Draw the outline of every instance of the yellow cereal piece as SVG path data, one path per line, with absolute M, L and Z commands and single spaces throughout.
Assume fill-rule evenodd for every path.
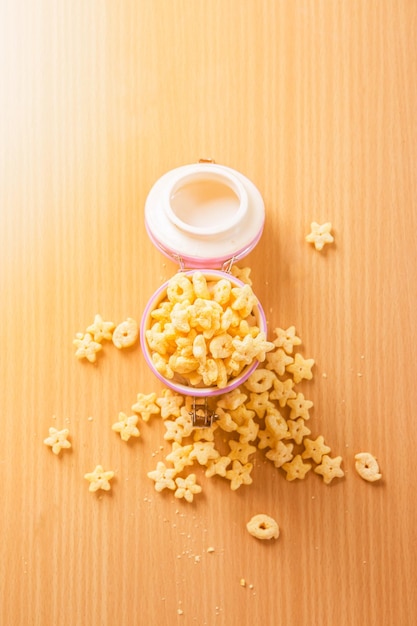
M 297 395 L 293 389 L 294 385 L 294 381 L 290 378 L 287 378 L 284 382 L 276 378 L 273 384 L 274 389 L 270 393 L 270 399 L 277 400 L 282 408 L 287 404 L 289 399 L 295 398 Z
M 189 474 L 186 478 L 178 477 L 175 480 L 177 487 L 174 496 L 179 499 L 182 498 L 189 502 L 192 502 L 194 495 L 200 493 L 202 490 L 201 486 L 196 483 L 196 474 Z
M 287 422 L 278 409 L 272 408 L 274 409 L 268 409 L 267 413 L 265 417 L 265 423 L 266 427 L 274 436 L 278 440 L 287 439 L 290 435 L 288 427 Z
M 192 281 L 195 295 L 197 298 L 210 299 L 211 297 L 206 278 L 200 271 L 195 271 L 192 276 Z
M 190 303 L 187 301 L 182 301 L 180 302 L 176 302 L 171 310 L 170 319 L 174 327 L 178 332 L 182 332 L 186 333 L 190 331 L 189 314 L 189 309 Z
M 216 413 L 218 417 L 216 423 L 223 431 L 227 432 L 231 432 L 236 431 L 238 426 L 229 413 L 228 413 L 221 408 L 220 409 L 219 404 L 216 409 Z
M 219 389 L 223 389 L 227 386 L 228 380 L 228 376 L 227 369 L 225 365 L 224 360 L 216 357 L 215 361 L 217 368 L 217 374 L 216 385 Z
M 323 224 L 320 224 L 316 222 L 311 222 L 311 231 L 305 238 L 307 242 L 314 244 L 316 250 L 321 251 L 325 244 L 331 243 L 335 240 L 331 234 L 331 230 L 332 226 L 331 222 L 327 222 Z
M 180 409 L 184 402 L 184 398 L 170 389 L 164 389 L 161 397 L 156 398 L 155 402 L 160 408 L 161 416 L 164 420 L 170 417 L 180 417 Z
M 215 336 L 209 343 L 209 349 L 212 355 L 216 359 L 223 359 L 231 356 L 233 349 L 232 336 L 227 333 L 223 333 Z
M 205 386 L 210 386 L 216 383 L 218 376 L 218 368 L 217 364 L 215 360 L 209 357 L 204 365 L 200 365 L 197 371 L 202 377 L 203 382 Z
M 206 441 L 202 441 L 198 442 L 193 442 L 193 449 L 190 453 L 190 459 L 196 459 L 200 465 L 207 465 L 209 461 L 213 459 L 217 459 L 220 455 L 218 451 L 214 447 L 214 443 Z
M 298 393 L 295 398 L 287 400 L 287 405 L 291 408 L 290 415 L 290 419 L 293 420 L 298 417 L 308 420 L 310 416 L 309 415 L 309 409 L 313 407 L 313 402 L 305 399 L 304 395 L 302 393 Z
M 124 412 L 119 412 L 118 421 L 112 425 L 112 430 L 120 434 L 120 436 L 123 441 L 128 441 L 132 437 L 140 437 L 140 432 L 136 425 L 138 421 L 138 415 L 127 416 Z
M 243 393 L 239 387 L 225 394 L 224 394 L 218 399 L 217 403 L 217 407 L 224 408 L 224 409 L 233 410 L 244 404 L 247 399 L 247 394 Z
M 142 419 L 147 423 L 152 415 L 160 414 L 160 410 L 159 405 L 155 404 L 156 398 L 156 394 L 157 393 L 153 392 L 149 394 L 138 393 L 136 403 L 132 405 L 131 409 L 135 412 L 141 415 Z
M 165 489 L 176 490 L 176 484 L 174 478 L 177 472 L 174 468 L 167 468 L 164 462 L 159 461 L 155 470 L 153 470 L 147 473 L 147 476 L 152 479 L 155 483 L 154 487 L 157 492 L 160 492 Z
M 325 484 L 330 484 L 333 479 L 339 477 L 343 477 L 344 473 L 340 466 L 342 461 L 342 457 L 338 456 L 333 458 L 327 455 L 323 455 L 321 460 L 321 464 L 317 466 L 314 470 L 314 472 L 322 476 L 323 480 Z
M 322 456 L 331 452 L 331 448 L 324 443 L 324 437 L 321 435 L 316 438 L 316 440 L 312 440 L 307 437 L 304 438 L 303 442 L 305 450 L 303 451 L 301 455 L 303 459 L 308 459 L 310 458 L 317 464 L 321 463 Z
M 231 284 L 229 280 L 225 279 L 220 279 L 218 282 L 214 283 L 212 290 L 212 295 L 213 299 L 221 305 L 225 305 L 230 301 L 231 291 Z
M 277 441 L 276 445 L 272 448 L 266 453 L 266 457 L 274 463 L 275 467 L 279 468 L 293 459 L 293 453 L 292 455 L 293 448 L 293 444 L 288 443 L 288 444 L 283 443 L 283 441 Z
M 174 303 L 179 302 L 188 301 L 191 303 L 193 302 L 195 297 L 194 292 L 193 285 L 189 278 L 185 275 L 180 272 L 173 277 L 169 280 L 167 288 L 167 294 L 168 300 Z
M 269 399 L 269 395 L 267 391 L 262 393 L 250 393 L 250 401 L 246 403 L 246 407 L 253 410 L 261 420 L 264 416 L 265 412 L 270 409 L 275 409 L 274 405 Z
M 154 365 L 156 370 L 163 376 L 168 379 L 172 379 L 174 376 L 174 372 L 170 366 L 169 367 L 168 359 L 161 355 L 157 352 L 152 353 L 152 361 Z
M 355 468 L 358 474 L 365 480 L 369 482 L 374 482 L 379 480 L 383 477 L 379 470 L 379 466 L 377 460 L 371 453 L 367 452 L 363 452 L 355 454 Z
M 88 333 L 83 334 L 79 332 L 73 342 L 77 349 L 75 353 L 76 358 L 81 359 L 85 358 L 92 363 L 96 362 L 96 355 L 102 348 L 101 343 L 94 341 L 92 335 Z
M 96 314 L 94 319 L 94 323 L 87 327 L 86 331 L 92 335 L 94 341 L 100 343 L 104 340 L 111 341 L 113 332 L 115 325 L 113 322 L 105 322 L 100 314 Z
M 69 434 L 69 429 L 65 429 L 59 430 L 53 427 L 49 427 L 49 436 L 44 440 L 44 444 L 51 447 L 53 453 L 57 455 L 61 452 L 62 449 L 67 449 L 71 448 L 71 444 L 67 438 Z
M 303 379 L 311 380 L 313 376 L 311 369 L 313 366 L 315 361 L 312 358 L 308 359 L 304 359 L 300 353 L 295 354 L 294 362 L 289 365 L 288 364 L 286 368 L 293 376 L 294 381 L 297 385 Z
M 163 324 L 169 322 L 171 318 L 171 312 L 173 307 L 173 303 L 169 301 L 163 301 L 158 308 L 151 311 L 150 316 L 157 321 Z
M 166 430 L 164 435 L 164 439 L 168 441 L 171 440 L 181 443 L 183 438 L 190 436 L 193 430 L 193 426 L 191 416 L 185 407 L 181 407 L 181 415 L 175 420 L 165 420 L 164 423 Z
M 256 439 L 258 434 L 259 428 L 259 424 L 254 421 L 253 419 L 249 419 L 248 421 L 238 427 L 237 430 L 240 436 L 239 439 L 242 444 L 247 443 Z
M 196 334 L 193 340 L 192 351 L 193 356 L 197 359 L 201 366 L 205 364 L 208 351 L 206 340 L 202 334 Z
M 229 443 L 230 451 L 228 455 L 231 460 L 239 460 L 243 464 L 247 463 L 249 459 L 256 451 L 256 447 L 251 445 L 246 442 L 236 441 L 232 439 L 227 443 Z
M 232 265 L 231 270 L 231 274 L 240 280 L 244 283 L 252 286 L 252 282 L 250 278 L 251 269 L 250 267 L 240 268 L 236 265 Z
M 263 540 L 277 539 L 279 536 L 279 528 L 277 522 L 271 517 L 265 514 L 257 514 L 250 519 L 246 526 L 249 533 L 256 538 Z
M 128 317 L 125 321 L 121 322 L 115 329 L 112 336 L 112 340 L 114 345 L 119 349 L 130 347 L 135 344 L 137 340 L 139 335 L 139 331 L 138 324 L 136 320 L 130 317 Z
M 259 440 L 257 445 L 259 449 L 273 448 L 277 443 L 277 439 L 273 433 L 268 429 L 263 430 L 258 430 L 258 436 Z
M 232 309 L 239 312 L 242 318 L 246 318 L 250 314 L 254 308 L 258 303 L 258 301 L 252 290 L 250 285 L 247 284 L 242 287 L 236 287 L 231 289 L 231 293 L 234 299 L 232 303 Z
M 287 366 L 293 363 L 294 359 L 285 352 L 282 348 L 278 348 L 271 352 L 266 355 L 266 368 L 272 370 L 280 376 L 284 375 Z
M 190 453 L 193 448 L 192 444 L 182 446 L 179 442 L 174 441 L 172 445 L 172 451 L 166 456 L 166 460 L 172 462 L 177 473 L 179 473 L 187 466 L 193 465 L 193 461 L 190 457 Z
M 237 407 L 239 408 L 229 411 L 231 416 L 233 420 L 237 425 L 237 427 L 247 424 L 249 420 L 255 416 L 255 412 L 248 408 L 248 404 Z
M 170 342 L 164 331 L 160 322 L 155 322 L 150 329 L 145 331 L 145 336 L 150 349 L 156 353 L 163 356 L 169 353 L 170 349 Z
M 304 437 L 312 433 L 305 425 L 303 417 L 296 420 L 290 420 L 292 419 L 287 420 L 287 424 L 290 435 L 289 439 L 290 438 L 294 440 L 296 444 L 300 445 L 302 442 Z
M 278 380 L 274 372 L 265 368 L 257 368 L 249 377 L 244 384 L 247 389 L 252 392 L 260 393 L 268 391 L 274 384 L 275 380 Z
M 275 328 L 274 331 L 276 338 L 273 342 L 277 348 L 283 348 L 287 354 L 292 354 L 294 346 L 301 344 L 301 339 L 295 335 L 295 326 L 291 326 L 285 330 L 280 328 Z
M 193 441 L 197 442 L 202 440 L 207 441 L 214 441 L 214 433 L 218 427 L 217 420 L 209 427 L 201 427 L 194 429 L 193 436 Z
M 168 363 L 170 368 L 175 372 L 181 374 L 188 374 L 194 372 L 200 365 L 197 359 L 191 356 L 183 356 L 174 354 L 169 358 Z
M 217 458 L 209 461 L 205 473 L 206 477 L 211 477 L 217 475 L 224 477 L 226 476 L 226 470 L 232 461 L 229 456 L 220 456 Z
M 286 472 L 286 480 L 291 481 L 297 479 L 304 479 L 307 473 L 311 468 L 311 464 L 303 463 L 303 461 L 300 454 L 297 454 L 291 461 L 283 464 L 282 467 Z
M 114 476 L 114 471 L 105 471 L 101 465 L 97 465 L 92 473 L 85 473 L 84 477 L 89 483 L 89 492 L 95 492 L 99 490 L 109 491 L 111 488 L 110 481 Z
M 252 484 L 253 480 L 250 475 L 253 468 L 253 466 L 250 462 L 243 465 L 239 460 L 234 460 L 232 463 L 232 469 L 227 470 L 225 477 L 230 480 L 230 484 L 231 490 L 235 491 L 242 485 L 248 485 Z

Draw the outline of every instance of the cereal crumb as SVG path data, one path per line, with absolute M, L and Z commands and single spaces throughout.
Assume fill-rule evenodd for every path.
M 243 578 L 240 579 L 240 584 L 242 587 L 246 587 L 246 580 Z
M 215 548 L 211 546 L 207 548 L 207 553 L 213 553 L 215 552 Z

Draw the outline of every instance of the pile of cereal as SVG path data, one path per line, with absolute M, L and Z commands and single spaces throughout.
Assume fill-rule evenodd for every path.
M 150 314 L 151 326 L 145 332 L 146 341 L 150 351 L 150 357 L 155 368 L 164 378 L 194 387 L 199 386 L 225 388 L 228 383 L 256 360 L 263 361 L 266 353 L 274 348 L 273 344 L 266 339 L 266 333 L 259 329 L 255 314 L 258 301 L 250 285 L 236 286 L 227 278 L 207 281 L 206 277 L 201 271 L 196 271 L 189 276 L 179 271 L 168 283 L 166 296 Z

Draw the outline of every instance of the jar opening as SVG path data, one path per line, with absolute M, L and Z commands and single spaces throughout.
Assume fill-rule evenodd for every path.
M 182 230 L 198 235 L 214 235 L 228 230 L 237 224 L 242 219 L 247 207 L 247 200 L 245 191 L 239 183 L 227 177 L 212 174 L 208 175 L 197 174 L 185 177 L 178 181 L 171 190 L 167 212 L 170 219 Z

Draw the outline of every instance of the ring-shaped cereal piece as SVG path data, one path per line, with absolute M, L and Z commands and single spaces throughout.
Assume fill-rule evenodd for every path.
M 265 514 L 257 514 L 250 519 L 246 526 L 247 529 L 250 534 L 255 537 L 262 540 L 268 540 L 279 537 L 279 527 L 276 521 L 271 517 Z
M 178 273 L 170 279 L 167 288 L 167 294 L 169 301 L 176 303 L 177 302 L 182 302 L 187 300 L 191 303 L 195 300 L 194 291 L 192 283 L 187 276 L 181 273 Z
M 355 455 L 355 468 L 358 474 L 365 480 L 369 482 L 374 482 L 381 479 L 382 475 L 379 471 L 379 466 L 377 460 L 371 453 L 365 452 L 363 453 L 359 453 Z
M 120 323 L 116 328 L 113 333 L 112 338 L 113 343 L 117 348 L 121 349 L 129 347 L 133 345 L 136 341 L 138 337 L 139 333 L 138 325 L 135 319 L 129 317 L 125 321 Z
M 262 393 L 269 390 L 273 386 L 274 382 L 277 378 L 274 372 L 265 368 L 258 368 L 253 372 L 245 383 L 245 387 L 250 391 L 257 393 Z

